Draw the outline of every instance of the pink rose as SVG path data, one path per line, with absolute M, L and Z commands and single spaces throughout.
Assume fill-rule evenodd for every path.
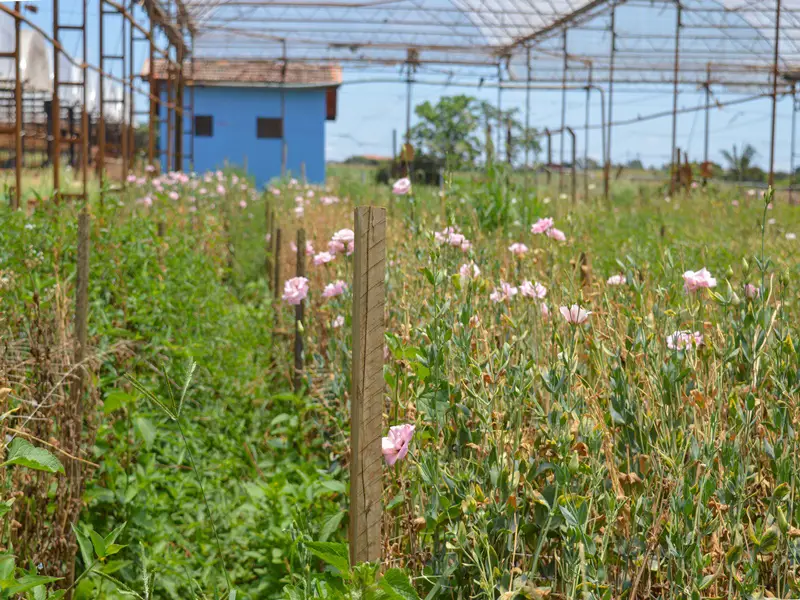
M 407 423 L 402 425 L 390 427 L 388 436 L 382 438 L 382 452 L 387 464 L 392 467 L 398 460 L 404 459 L 408 452 L 410 443 L 413 437 L 415 426 Z

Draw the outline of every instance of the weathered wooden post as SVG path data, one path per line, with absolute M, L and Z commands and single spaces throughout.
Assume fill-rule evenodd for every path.
M 276 299 L 280 297 L 280 257 L 281 235 L 281 228 L 279 227 L 275 229 L 274 242 L 274 246 L 273 257 L 274 263 L 273 286 L 273 292 Z
M 382 489 L 382 463 L 381 440 L 385 383 L 383 378 L 384 318 L 385 290 L 384 291 L 386 213 L 384 208 L 365 206 L 356 208 L 354 212 L 355 247 L 353 276 L 351 428 L 350 503 L 350 552 L 351 564 L 379 561 L 381 557 Z
M 295 331 L 294 354 L 294 376 L 293 381 L 295 394 L 299 392 L 302 384 L 302 374 L 304 365 L 303 354 L 304 347 L 302 333 L 304 314 L 304 302 L 301 302 L 295 306 Z M 305 261 L 306 239 L 305 230 L 301 228 L 297 232 L 296 273 L 296 277 L 305 277 Z
M 265 270 L 268 288 L 269 286 L 271 289 L 272 281 L 271 253 L 272 245 L 272 220 L 273 214 L 271 208 L 271 203 L 268 198 L 265 203 L 265 228 L 266 232 L 265 237 Z

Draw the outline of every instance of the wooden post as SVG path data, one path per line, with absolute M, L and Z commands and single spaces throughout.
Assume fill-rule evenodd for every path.
M 303 354 L 304 347 L 302 333 L 302 325 L 304 318 L 304 301 L 295 306 L 295 330 L 294 353 L 294 377 L 293 381 L 295 394 L 300 391 L 302 382 L 302 374 L 304 365 Z M 305 259 L 306 239 L 305 230 L 301 228 L 297 232 L 297 238 L 296 243 L 297 247 L 296 258 L 296 277 L 305 277 Z
M 585 252 L 581 252 L 579 258 L 579 264 L 581 283 L 582 287 L 588 287 L 591 283 L 591 265 L 590 267 L 588 256 Z
M 304 161 L 302 162 L 301 163 L 301 181 L 304 186 L 307 184 L 306 170 L 306 166 Z
M 379 561 L 381 557 L 382 489 L 382 463 L 381 440 L 385 385 L 383 376 L 384 318 L 385 290 L 384 291 L 386 213 L 384 208 L 365 206 L 356 208 L 354 212 L 355 249 L 354 253 L 352 335 L 351 446 L 350 485 L 350 552 L 351 564 Z
M 274 263 L 273 286 L 273 292 L 276 299 L 280 297 L 280 257 L 281 235 L 281 228 L 277 228 L 275 231 L 274 240 L 274 248 L 273 257 Z
M 272 220 L 273 214 L 271 210 L 271 202 L 267 198 L 265 205 L 265 221 L 266 225 L 265 244 L 265 270 L 268 287 L 271 287 L 272 281 L 270 276 L 272 272 L 271 260 L 273 235 L 272 234 Z
M 85 360 L 87 352 L 88 324 L 88 291 L 89 269 L 90 221 L 88 200 L 84 200 L 83 206 L 78 218 L 78 232 L 76 292 L 75 334 L 77 343 L 75 348 L 74 359 L 76 366 Z M 86 380 L 85 370 L 82 365 L 78 370 L 78 379 L 77 388 L 73 400 L 80 403 Z

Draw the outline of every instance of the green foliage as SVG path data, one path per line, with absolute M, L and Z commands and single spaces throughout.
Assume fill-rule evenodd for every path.
M 34 446 L 24 439 L 17 437 L 10 443 L 7 459 L 2 466 L 15 465 L 20 465 L 34 470 L 64 474 L 64 468 L 58 459 L 45 449 Z

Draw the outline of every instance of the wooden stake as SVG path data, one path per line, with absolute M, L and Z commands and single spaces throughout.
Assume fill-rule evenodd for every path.
M 281 235 L 281 228 L 277 228 L 275 231 L 274 242 L 274 253 L 273 251 L 274 265 L 273 290 L 274 296 L 276 299 L 280 297 L 280 257 Z
M 382 454 L 381 450 L 382 416 L 385 388 L 383 373 L 385 278 L 385 241 L 386 215 L 384 207 L 357 207 L 354 212 L 355 249 L 354 253 L 352 335 L 351 450 L 350 483 L 350 552 L 351 564 L 379 561 L 381 557 L 382 487 Z
M 302 333 L 302 325 L 304 317 L 304 302 L 296 305 L 295 324 L 294 363 L 294 377 L 293 381 L 295 394 L 299 392 L 302 384 L 302 374 L 304 365 L 303 354 L 304 347 Z M 305 230 L 301 228 L 297 232 L 296 277 L 305 277 L 305 255 L 306 239 Z

